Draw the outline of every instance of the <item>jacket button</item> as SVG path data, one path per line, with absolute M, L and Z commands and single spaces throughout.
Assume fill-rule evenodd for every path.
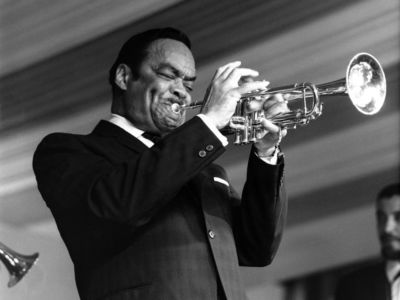
M 212 151 L 214 148 L 214 146 L 210 144 L 211 145 L 207 145 L 206 148 L 207 151 Z
M 198 154 L 200 158 L 201 156 L 202 158 L 206 156 L 206 151 L 202 150 L 200 150 Z
M 209 229 L 208 234 L 211 239 L 214 239 L 215 238 L 215 234 L 211 229 L 210 231 Z

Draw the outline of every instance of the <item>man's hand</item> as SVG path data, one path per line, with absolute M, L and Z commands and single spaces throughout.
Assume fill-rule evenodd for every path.
M 260 89 L 264 89 L 268 86 L 269 82 L 265 81 L 256 81 L 246 82 L 240 85 L 239 84 L 242 77 L 254 77 L 258 76 L 258 72 L 254 70 L 246 68 L 239 68 L 242 62 L 231 62 L 217 69 L 217 70 L 208 88 L 204 99 L 205 103 L 202 111 L 213 123 L 218 129 L 224 128 L 229 122 L 235 111 L 237 103 L 242 94 Z
M 286 136 L 287 132 L 286 128 L 281 128 L 277 125 L 268 120 L 275 115 L 282 113 L 288 112 L 289 109 L 286 103 L 281 94 L 275 94 L 268 99 L 264 102 L 262 104 L 265 116 L 261 121 L 264 130 L 258 133 L 257 133 L 255 145 L 257 151 L 260 156 L 269 156 L 273 154 L 276 146 L 281 142 L 282 138 Z

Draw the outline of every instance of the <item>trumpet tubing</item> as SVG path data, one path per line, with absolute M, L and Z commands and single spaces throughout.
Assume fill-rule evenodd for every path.
M 260 126 L 260 119 L 264 117 L 264 113 L 262 109 L 259 111 L 251 111 L 248 109 L 252 101 L 263 101 L 276 94 L 282 94 L 291 111 L 268 117 L 272 122 L 283 128 L 294 129 L 298 126 L 302 126 L 317 118 L 322 114 L 323 104 L 320 98 L 322 96 L 348 96 L 353 104 L 359 112 L 368 115 L 376 114 L 380 110 L 384 103 L 386 95 L 386 80 L 384 72 L 380 64 L 376 58 L 370 54 L 362 52 L 355 55 L 350 61 L 347 67 L 346 74 L 344 78 L 330 82 L 317 85 L 308 82 L 278 87 L 266 90 L 256 91 L 245 94 L 243 94 L 238 102 L 235 113 L 231 119 L 229 129 L 224 131 L 235 134 L 234 144 L 238 145 L 250 143 L 256 141 L 257 131 L 262 130 Z M 183 109 L 192 109 L 202 107 L 207 104 L 197 104 L 186 106 L 180 106 L 177 104 L 171 108 L 177 112 Z M 295 105 L 295 109 L 290 107 Z

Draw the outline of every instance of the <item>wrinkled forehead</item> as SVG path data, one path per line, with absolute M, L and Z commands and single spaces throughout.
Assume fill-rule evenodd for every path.
M 376 205 L 377 207 L 377 211 L 383 212 L 384 213 L 389 214 L 397 212 L 400 212 L 400 195 L 394 195 L 394 196 L 382 198 L 378 200 Z
M 193 55 L 190 49 L 183 43 L 179 41 L 171 39 L 158 39 L 151 43 L 148 48 L 148 54 L 147 58 L 151 64 L 156 65 L 170 65 L 174 68 L 182 72 L 189 77 L 195 77 L 196 70 L 195 69 L 195 63 Z

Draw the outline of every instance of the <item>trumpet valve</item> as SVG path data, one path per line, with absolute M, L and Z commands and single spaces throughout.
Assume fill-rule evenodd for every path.
M 234 137 L 234 143 L 235 145 L 239 145 L 242 144 L 241 139 L 241 135 L 239 130 L 235 130 Z
M 243 145 L 244 144 L 246 144 L 250 142 L 249 138 L 249 134 L 251 130 L 251 122 L 249 116 L 246 116 L 244 119 L 245 123 L 244 124 L 242 140 Z

